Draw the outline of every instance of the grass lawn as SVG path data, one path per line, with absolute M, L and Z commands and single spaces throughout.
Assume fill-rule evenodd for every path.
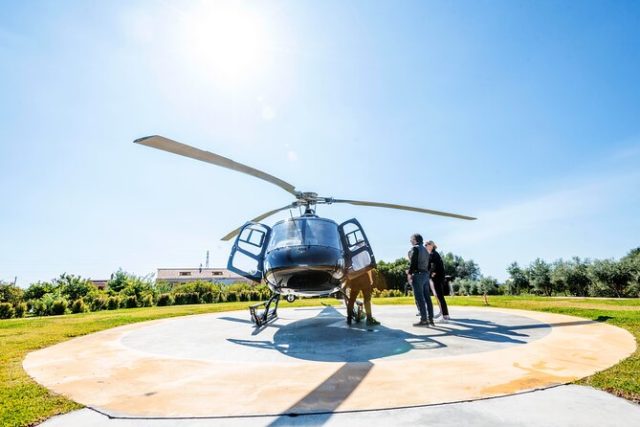
M 0 320 L 0 426 L 27 426 L 35 424 L 55 415 L 83 407 L 34 383 L 22 368 L 21 363 L 27 353 L 78 336 L 126 324 L 168 317 L 236 310 L 246 310 L 249 303 L 232 303 L 142 308 L 48 317 Z M 627 329 L 640 341 L 640 300 L 628 300 L 491 296 L 488 303 L 494 307 L 514 308 L 566 314 L 609 323 Z M 614 367 L 576 382 L 598 388 L 640 403 L 640 348 L 634 354 Z M 450 305 L 475 306 L 484 306 L 482 297 L 452 297 L 448 299 Z M 382 305 L 401 304 L 414 304 L 411 297 L 374 299 L 374 304 Z M 313 306 L 323 302 L 336 305 L 341 303 L 334 299 L 296 301 L 292 306 Z

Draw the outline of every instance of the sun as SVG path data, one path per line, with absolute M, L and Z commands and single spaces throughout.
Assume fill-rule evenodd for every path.
M 222 78 L 231 81 L 239 81 L 261 72 L 264 68 L 267 59 L 269 35 L 267 31 L 265 21 L 257 10 L 249 8 L 244 2 L 204 2 L 184 14 L 181 21 L 184 38 L 183 42 L 184 52 L 189 60 L 196 66 L 218 78 Z

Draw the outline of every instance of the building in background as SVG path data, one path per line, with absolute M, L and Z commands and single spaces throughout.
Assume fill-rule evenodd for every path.
M 156 280 L 160 282 L 167 282 L 173 284 L 186 283 L 198 280 L 227 284 L 242 282 L 242 283 L 253 284 L 252 281 L 223 268 L 158 268 L 157 273 Z

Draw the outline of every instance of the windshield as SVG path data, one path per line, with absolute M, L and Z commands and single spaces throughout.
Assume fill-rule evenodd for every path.
M 337 249 L 341 249 L 341 245 L 337 225 L 329 221 L 318 219 L 302 219 L 290 220 L 277 224 L 273 227 L 269 245 L 267 250 L 275 249 L 287 246 L 306 245 L 315 245 L 332 247 Z

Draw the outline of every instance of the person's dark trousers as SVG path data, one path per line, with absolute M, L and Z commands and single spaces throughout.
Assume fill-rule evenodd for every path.
M 427 321 L 427 310 L 425 296 L 425 284 L 428 283 L 428 277 L 426 273 L 422 272 L 418 272 L 412 275 L 412 284 L 414 292 L 414 298 L 417 306 L 419 310 L 420 314 L 421 321 Z M 431 311 L 428 311 L 432 319 L 433 316 L 433 309 L 431 306 Z M 430 301 L 430 298 L 427 299 Z
M 429 280 L 428 275 L 426 275 L 427 277 L 426 284 L 425 282 L 424 289 L 424 293 L 423 291 L 427 311 L 428 313 L 428 321 L 433 322 L 434 315 L 434 311 L 433 304 L 431 298 L 431 292 Z
M 436 296 L 440 304 L 442 311 L 442 315 L 449 315 L 447 304 L 444 296 L 445 294 L 445 284 L 443 280 L 437 280 L 439 281 L 434 281 L 434 286 L 436 294 Z

